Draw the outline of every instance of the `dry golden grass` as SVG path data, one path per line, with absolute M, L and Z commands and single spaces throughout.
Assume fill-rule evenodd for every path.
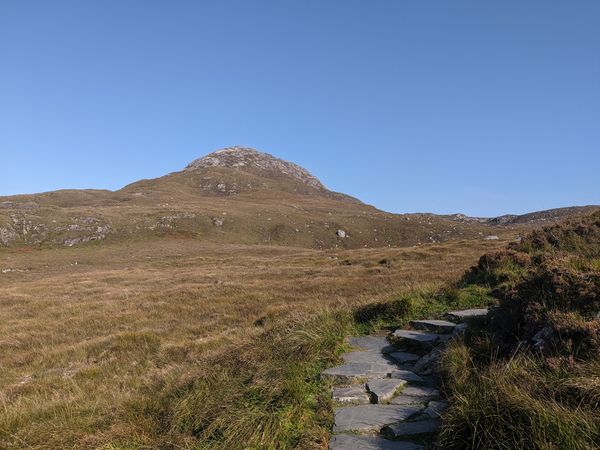
M 298 248 L 207 244 L 193 239 L 167 239 L 154 241 L 43 250 L 1 250 L 0 270 L 13 269 L 0 275 L 0 448 L 191 448 L 198 445 L 195 436 L 183 430 L 176 438 L 165 437 L 157 423 L 170 422 L 143 409 L 143 399 L 152 399 L 159 389 L 202 371 L 210 380 L 212 367 L 198 364 L 248 346 L 253 337 L 260 335 L 267 325 L 293 315 L 311 317 L 323 311 L 346 311 L 353 305 L 387 299 L 407 289 L 425 285 L 435 285 L 457 277 L 484 252 L 505 245 L 506 241 L 466 241 L 407 248 L 318 251 Z

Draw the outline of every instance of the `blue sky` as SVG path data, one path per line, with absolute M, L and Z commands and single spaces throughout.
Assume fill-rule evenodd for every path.
M 305 166 L 333 190 L 347 193 L 393 213 L 423 211 L 490 216 L 578 204 L 600 203 L 600 1 L 507 0 L 499 1 L 315 0 L 163 1 L 151 0 L 62 1 L 0 0 L 0 196 L 68 188 L 119 188 L 128 183 L 182 169 L 190 160 L 230 144 L 251 146 Z

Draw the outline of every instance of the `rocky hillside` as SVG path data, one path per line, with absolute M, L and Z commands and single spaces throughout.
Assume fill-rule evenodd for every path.
M 240 147 L 239 146 L 222 149 L 194 161 L 186 167 L 185 171 L 195 171 L 210 168 L 218 167 L 242 170 L 246 172 L 252 172 L 264 175 L 271 178 L 287 177 L 299 183 L 322 191 L 326 190 L 322 183 L 305 169 L 293 163 L 282 160 L 271 155 L 252 149 Z
M 62 190 L 38 194 L 0 197 L 0 246 L 74 246 L 93 242 L 157 238 L 168 236 L 184 237 L 224 243 L 288 245 L 309 248 L 347 248 L 401 246 L 465 239 L 481 239 L 487 236 L 506 233 L 506 227 L 493 227 L 485 220 L 476 220 L 459 216 L 439 216 L 431 214 L 394 214 L 386 213 L 346 195 L 330 191 L 315 177 L 302 167 L 250 148 L 232 147 L 219 150 L 192 162 L 184 170 L 153 179 L 141 180 L 114 192 L 106 190 Z
M 588 215 L 600 210 L 600 206 L 594 205 L 558 208 L 519 215 L 503 215 L 498 217 L 487 219 L 487 223 L 494 225 L 542 225 L 553 224 L 565 219 Z

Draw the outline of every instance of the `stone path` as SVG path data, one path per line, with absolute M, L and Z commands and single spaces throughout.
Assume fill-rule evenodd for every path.
M 389 336 L 366 336 L 349 338 L 348 343 L 356 349 L 342 355 L 343 364 L 323 371 L 323 375 L 331 379 L 333 386 L 333 398 L 336 405 L 333 435 L 329 445 L 330 450 L 422 450 L 433 447 L 441 422 L 440 416 L 448 405 L 436 388 L 434 378 L 439 357 L 444 345 L 454 336 L 464 332 L 468 321 L 480 318 L 487 314 L 487 308 L 461 311 L 453 311 L 447 315 L 449 320 L 416 320 L 410 322 L 411 329 L 397 330 Z

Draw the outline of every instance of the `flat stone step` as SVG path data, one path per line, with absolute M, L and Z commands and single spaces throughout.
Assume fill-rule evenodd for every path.
M 400 370 L 395 370 L 391 372 L 390 377 L 394 379 L 405 380 L 403 381 L 409 382 L 424 383 L 425 379 L 417 374 L 409 370 L 404 370 L 398 369 Z
M 405 330 L 399 329 L 394 332 L 393 336 L 413 344 L 431 346 L 429 347 L 433 346 L 439 342 L 439 336 L 438 334 L 423 332 L 425 331 L 411 330 Z
M 440 337 L 440 343 L 445 344 L 446 344 L 451 340 L 455 338 L 456 337 L 452 334 L 441 334 Z
M 375 350 L 384 353 L 388 353 L 396 351 L 395 347 L 390 344 L 386 336 L 362 336 L 360 337 L 352 337 L 348 339 L 348 342 L 351 346 L 368 350 Z
M 389 354 L 390 358 L 391 357 L 399 363 L 404 364 L 408 363 L 415 362 L 420 359 L 420 356 L 413 353 L 400 351 L 398 352 L 394 352 Z
M 482 309 L 471 309 L 456 311 L 447 312 L 447 316 L 452 320 L 459 322 L 464 322 L 464 321 L 481 319 L 487 316 L 488 312 L 487 308 Z
M 333 390 L 333 401 L 340 403 L 367 404 L 371 402 L 370 395 L 366 391 L 363 385 L 353 385 L 355 386 L 341 387 L 335 387 Z
M 428 403 L 427 408 L 423 412 L 423 414 L 428 416 L 432 418 L 438 418 L 444 410 L 448 408 L 449 404 L 445 401 L 441 400 L 439 401 L 432 401 Z
M 430 331 L 436 333 L 452 333 L 456 325 L 455 323 L 443 320 L 414 320 L 410 321 L 410 325 L 414 328 L 418 330 L 423 330 Z
M 380 437 L 366 436 L 360 436 L 349 434 L 335 435 L 330 442 L 329 447 L 330 450 L 423 450 L 426 448 L 413 442 L 391 441 Z
M 390 402 L 390 404 L 401 405 L 420 405 L 424 408 L 429 398 L 427 397 L 422 397 L 406 395 L 401 392 L 398 396 L 394 397 Z
M 363 405 L 343 407 L 337 408 L 335 412 L 335 424 L 332 432 L 337 433 L 346 431 L 369 432 L 378 432 L 382 427 L 386 425 L 403 421 L 417 414 L 422 411 L 422 407 L 410 405 Z
M 385 355 L 378 351 L 374 350 L 368 350 L 366 351 L 356 351 L 345 353 L 341 355 L 343 360 L 347 363 L 364 363 L 388 366 L 396 366 L 396 362 L 390 358 L 386 357 Z
M 383 403 L 393 398 L 398 389 L 406 384 L 406 381 L 402 379 L 393 379 L 382 379 L 370 381 L 366 384 L 366 389 L 370 394 L 372 403 Z
M 417 397 L 428 397 L 435 398 L 440 396 L 440 392 L 436 389 L 431 387 L 423 386 L 407 386 L 402 390 L 402 394 Z
M 351 382 L 369 378 L 384 378 L 390 376 L 394 368 L 393 366 L 364 363 L 348 363 L 342 365 L 330 368 L 322 372 L 324 376 L 332 378 L 334 382 Z
M 436 433 L 440 430 L 441 422 L 439 419 L 427 419 L 411 422 L 406 422 L 388 425 L 382 428 L 381 432 L 384 436 L 392 438 L 408 438 L 416 436 Z

